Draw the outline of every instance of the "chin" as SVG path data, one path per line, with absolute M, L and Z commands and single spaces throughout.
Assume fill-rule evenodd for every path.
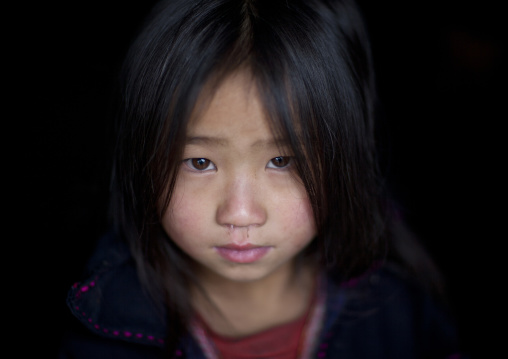
M 281 273 L 286 266 L 282 265 L 274 267 L 256 264 L 228 264 L 221 268 L 205 268 L 203 269 L 216 278 L 216 280 L 225 280 L 231 282 L 242 283 L 246 284 L 261 281 L 279 273 Z

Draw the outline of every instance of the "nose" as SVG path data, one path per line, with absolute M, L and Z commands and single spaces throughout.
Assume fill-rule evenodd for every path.
M 232 179 L 225 184 L 223 197 L 219 204 L 216 214 L 216 221 L 221 225 L 229 227 L 232 226 L 239 227 L 260 226 L 266 222 L 267 216 L 266 208 L 264 206 L 261 185 L 254 177 L 240 176 Z

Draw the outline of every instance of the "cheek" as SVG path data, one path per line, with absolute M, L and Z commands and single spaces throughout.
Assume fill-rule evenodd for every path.
M 285 225 L 284 230 L 287 234 L 293 246 L 298 248 L 302 248 L 314 238 L 317 232 L 312 207 L 308 198 L 306 197 L 293 201 L 280 213 L 284 213 L 284 217 L 282 220 Z
M 304 187 L 301 183 L 297 183 L 295 179 L 293 183 L 292 196 L 293 199 L 292 204 L 292 208 L 289 209 L 289 213 L 292 215 L 292 219 L 294 226 L 307 228 L 315 233 L 315 221 L 313 212 L 309 197 Z
M 204 222 L 205 210 L 202 199 L 192 196 L 192 192 L 185 191 L 185 186 L 177 183 L 170 202 L 161 221 L 165 231 L 174 242 L 181 246 L 185 246 L 191 243 L 193 239 L 200 230 L 200 225 Z

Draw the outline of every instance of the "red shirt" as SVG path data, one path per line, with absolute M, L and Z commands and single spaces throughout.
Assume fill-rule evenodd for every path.
M 306 322 L 314 301 L 311 302 L 306 312 L 299 318 L 289 323 L 278 326 L 259 333 L 240 338 L 230 338 L 219 335 L 213 332 L 203 323 L 202 324 L 206 329 L 207 335 L 213 342 L 220 354 L 220 359 L 269 359 L 294 359 L 299 357 L 301 338 Z

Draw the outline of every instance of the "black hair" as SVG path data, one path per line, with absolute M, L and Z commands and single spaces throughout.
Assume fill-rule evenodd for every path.
M 163 296 L 171 323 L 168 335 L 170 347 L 185 328 L 190 312 L 187 296 L 187 282 L 194 280 L 186 256 L 161 229 L 160 220 L 163 210 L 169 202 L 181 161 L 187 123 L 203 87 L 211 83 L 217 85 L 230 73 L 245 68 L 253 75 L 274 132 L 288 141 L 296 158 L 297 172 L 309 195 L 318 229 L 317 236 L 308 250 L 319 257 L 324 270 L 340 273 L 343 279 L 362 272 L 385 253 L 385 210 L 382 203 L 374 140 L 375 84 L 369 43 L 361 15 L 355 4 L 347 0 L 172 0 L 158 4 L 128 53 L 122 75 L 118 140 L 114 167 L 112 209 L 117 229 L 130 245 L 141 279 L 155 292 Z

